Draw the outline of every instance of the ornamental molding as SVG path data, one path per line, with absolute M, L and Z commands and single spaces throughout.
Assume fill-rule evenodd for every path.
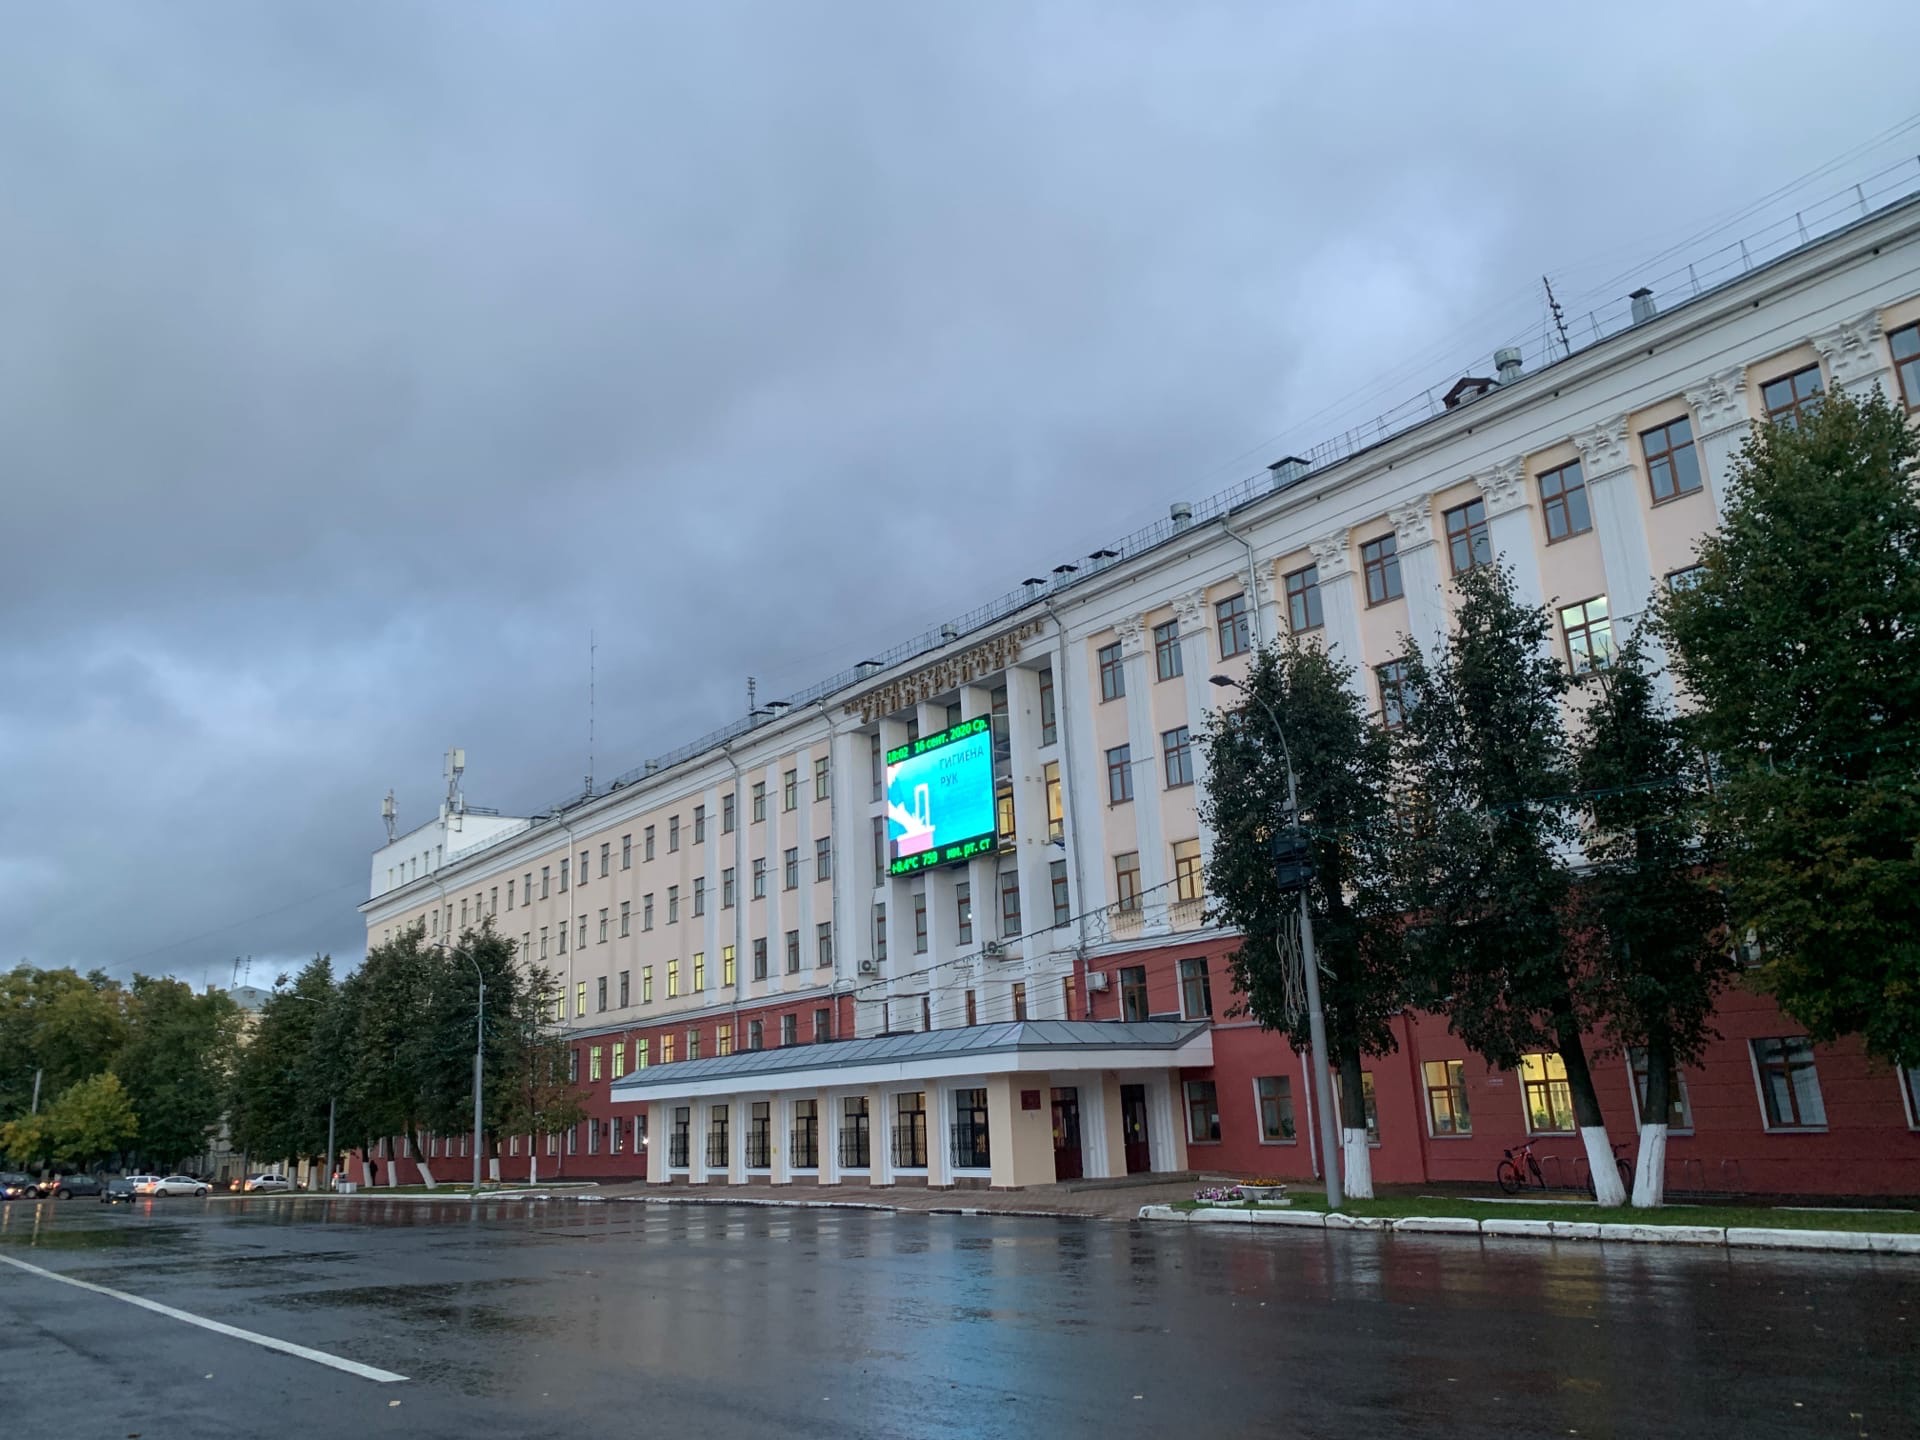
M 1177 594 L 1172 603 L 1180 628 L 1181 639 L 1191 638 L 1192 634 L 1203 633 L 1209 616 L 1209 606 L 1205 587 Z
M 887 716 L 1006 669 L 1018 661 L 1024 642 L 1040 634 L 1045 624 L 1036 618 L 912 673 L 870 691 L 845 707 L 844 713 L 849 717 L 858 715 L 863 723 L 872 724 L 878 717 Z
M 1350 575 L 1354 570 L 1349 529 L 1341 529 L 1329 535 L 1310 542 L 1308 547 L 1316 567 L 1318 580 L 1323 583 Z
M 1694 411 L 1703 436 L 1713 435 L 1749 423 L 1751 419 L 1746 392 L 1746 369 L 1743 364 L 1711 375 L 1706 381 L 1685 390 L 1685 398 Z
M 1135 615 L 1117 622 L 1114 628 L 1123 659 L 1133 658 L 1145 653 L 1147 625 L 1145 615 Z
M 1835 385 L 1844 386 L 1871 379 L 1887 367 L 1880 344 L 1881 326 L 1877 312 L 1870 312 L 1812 337 L 1813 343 L 1820 354 Z
M 1431 497 L 1421 497 L 1390 509 L 1386 515 L 1394 530 L 1398 549 L 1403 552 L 1425 544 L 1435 543 L 1431 502 Z
M 1482 493 L 1490 519 L 1527 507 L 1526 475 L 1523 457 L 1516 456 L 1495 466 L 1488 474 L 1473 477 L 1473 482 Z
M 1574 438 L 1575 445 L 1581 451 L 1583 465 L 1589 482 L 1629 468 L 1631 464 L 1631 451 L 1628 439 L 1629 425 L 1628 416 L 1623 413 L 1577 434 Z

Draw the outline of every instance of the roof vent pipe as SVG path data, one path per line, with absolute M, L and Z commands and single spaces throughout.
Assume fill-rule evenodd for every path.
M 1512 384 L 1521 378 L 1523 370 L 1523 354 L 1518 348 L 1504 347 L 1495 352 L 1493 358 L 1497 370 L 1498 382 L 1503 385 Z
M 1658 313 L 1651 288 L 1641 287 L 1630 294 L 1632 324 L 1641 324 L 1653 318 Z
M 1175 502 L 1170 506 L 1169 514 L 1173 529 L 1177 534 L 1191 527 L 1193 517 L 1191 505 L 1185 502 Z
M 1296 456 L 1286 456 L 1268 466 L 1272 479 L 1272 489 L 1277 490 L 1282 489 L 1306 475 L 1311 468 L 1311 462 Z

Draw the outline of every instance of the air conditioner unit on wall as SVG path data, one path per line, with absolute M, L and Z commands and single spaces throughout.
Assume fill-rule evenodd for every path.
M 990 958 L 1000 958 L 1004 953 L 1006 947 L 999 941 L 989 941 L 984 946 L 983 953 Z
M 877 963 L 871 959 L 863 959 L 859 965 L 860 973 L 865 974 L 874 974 L 877 970 Z
M 1109 988 L 1109 981 L 1107 971 L 1088 971 L 1086 976 L 1087 986 L 1090 992 L 1106 992 Z

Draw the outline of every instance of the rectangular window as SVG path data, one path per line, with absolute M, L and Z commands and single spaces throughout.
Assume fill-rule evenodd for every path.
M 621 867 L 623 871 L 632 869 L 632 837 L 630 833 L 623 836 L 621 842 Z
M 584 948 L 588 942 L 588 915 L 582 914 L 577 917 L 577 948 Z
M 609 939 L 610 917 L 609 907 L 602 907 L 599 911 L 598 942 L 604 943 Z
M 651 862 L 655 857 L 655 826 L 650 824 L 644 828 L 644 859 Z
M 1188 1136 L 1189 1143 L 1206 1143 L 1217 1142 L 1222 1138 L 1215 1081 L 1207 1080 L 1186 1082 L 1184 1087 L 1186 1101 Z
M 753 1051 L 759 1051 L 763 1049 L 764 1043 L 764 1021 L 757 1019 L 749 1021 L 748 1030 L 748 1050 Z
M 801 967 L 800 943 L 798 930 L 790 930 L 785 932 L 786 974 L 798 974 Z
M 563 921 L 555 927 L 556 937 L 556 952 L 563 955 L 568 952 L 568 934 L 569 928 L 567 923 Z
M 998 873 L 1001 916 L 1001 933 L 1003 938 L 1016 938 L 1020 935 L 1022 926 L 1020 889 L 1017 869 L 1008 866 Z
M 622 901 L 620 906 L 619 929 L 619 937 L 624 938 L 631 936 L 631 901 Z
M 733 908 L 735 904 L 737 887 L 736 880 L 736 869 L 732 867 L 724 867 L 722 873 L 722 909 Z
M 816 967 L 822 969 L 831 969 L 834 962 L 832 923 L 828 922 L 817 922 L 816 927 Z
M 752 978 L 756 980 L 765 980 L 768 976 L 768 940 L 762 937 L 752 940 L 752 959 L 753 971 Z
M 1484 501 L 1476 499 L 1444 512 L 1443 518 L 1453 575 L 1461 575 L 1479 566 L 1491 563 L 1492 555 Z
M 1383 727 L 1391 731 L 1404 725 L 1406 716 L 1406 700 L 1405 687 L 1407 672 L 1405 661 L 1395 661 L 1374 667 L 1380 698 L 1380 714 Z
M 1065 860 L 1056 859 L 1049 862 L 1049 877 L 1053 914 L 1053 926 L 1058 929 L 1071 921 L 1070 895 L 1067 872 L 1067 864 Z
M 1283 577 L 1289 612 L 1290 629 L 1296 634 L 1320 628 L 1324 625 L 1323 607 L 1316 565 L 1310 565 Z
M 1061 774 L 1059 762 L 1050 760 L 1043 765 L 1043 782 L 1047 821 L 1048 839 L 1050 843 L 1064 840 L 1064 813 Z
M 1920 1130 L 1920 1066 L 1900 1067 L 1899 1076 L 1909 1129 Z
M 979 1088 L 958 1089 L 952 1092 L 954 1118 L 951 1153 L 952 1164 L 957 1168 L 986 1169 L 991 1165 L 987 1091 Z
M 587 1012 L 587 985 L 585 981 L 579 981 L 576 986 L 576 1003 L 575 1010 L 576 1018 L 584 1016 Z
M 1640 439 L 1648 469 L 1653 502 L 1658 503 L 1699 491 L 1702 487 L 1702 473 L 1691 434 L 1690 421 L 1685 417 L 1642 433 Z
M 1768 420 L 1777 425 L 1792 427 L 1797 425 L 1801 417 L 1812 413 L 1824 392 L 1824 383 L 1818 364 L 1761 385 L 1761 397 Z
M 818 1007 L 813 1010 L 813 1043 L 819 1044 L 828 1042 L 831 1038 L 831 1009 L 826 1007 Z
M 603 1013 L 608 1007 L 609 985 L 609 978 L 604 976 L 597 979 L 596 1010 Z
M 691 1027 L 686 1033 L 686 1058 L 690 1061 L 699 1059 L 701 1052 L 701 1031 L 696 1027 Z
M 692 957 L 691 975 L 692 989 L 693 994 L 702 992 L 706 989 L 705 952 L 695 952 Z
M 1524 1101 L 1530 1134 L 1572 1133 L 1576 1128 L 1564 1062 L 1558 1053 L 1523 1055 L 1521 1068 Z
M 576 874 L 576 885 L 585 886 L 589 881 L 590 875 L 590 851 L 582 850 L 579 854 L 579 862 Z
M 1141 878 L 1138 852 L 1126 852 L 1115 856 L 1116 899 L 1119 909 L 1124 913 L 1138 912 L 1141 907 Z
M 766 895 L 767 860 L 763 857 L 758 857 L 753 860 L 752 879 L 752 899 L 764 899 Z
M 1362 544 L 1361 553 L 1368 606 L 1375 606 L 1401 597 L 1403 593 L 1397 549 L 1397 541 L 1395 535 L 1389 534 Z
M 1591 513 L 1581 463 L 1577 460 L 1539 475 L 1538 480 L 1549 544 L 1592 529 Z
M 603 1046 L 595 1045 L 590 1048 L 589 1055 L 589 1081 L 597 1081 L 602 1078 L 603 1066 Z
M 618 974 L 618 1003 L 621 1008 L 627 1008 L 631 1003 L 630 970 L 620 970 Z
M 1164 768 L 1167 789 L 1193 785 L 1194 779 L 1189 727 L 1183 726 L 1162 734 Z
M 1157 680 L 1164 681 L 1179 677 L 1183 674 L 1182 655 L 1178 619 L 1154 626 L 1153 635 Z
M 832 853 L 830 836 L 822 836 L 815 840 L 815 882 L 830 881 L 832 873 Z
M 955 885 L 956 914 L 957 922 L 957 940 L 960 945 L 972 944 L 973 935 L 973 915 L 970 880 L 958 879 Z
M 1294 1108 L 1290 1076 L 1263 1076 L 1255 1078 L 1256 1094 L 1259 1111 L 1262 1143 L 1290 1143 L 1296 1139 Z
M 783 889 L 788 890 L 797 889 L 799 881 L 799 851 L 797 847 L 788 847 L 783 854 Z
M 1053 672 L 1050 667 L 1038 671 L 1039 702 L 1041 731 L 1040 746 L 1057 743 L 1057 714 Z
M 665 994 L 668 999 L 676 998 L 679 994 L 679 961 L 675 959 L 668 962 L 666 968 L 666 989 Z
M 1115 805 L 1133 800 L 1133 779 L 1129 745 L 1122 745 L 1105 751 L 1110 802 Z
M 669 1033 L 660 1036 L 659 1058 L 662 1065 L 674 1063 L 675 1058 L 675 1036 Z
M 515 881 L 510 879 L 507 884 L 507 908 L 510 912 L 514 907 L 515 901 Z
M 1215 605 L 1220 658 L 1224 659 L 1245 653 L 1251 649 L 1250 621 L 1251 617 L 1247 598 L 1243 593 L 1219 601 Z
M 606 877 L 610 874 L 611 860 L 611 842 L 603 842 L 600 847 L 599 856 L 600 861 L 599 868 L 600 877 Z
M 704 877 L 695 877 L 692 883 L 692 914 L 697 917 L 706 914 L 706 894 Z
M 716 1025 L 715 1048 L 716 1057 L 723 1057 L 730 1056 L 733 1052 L 733 1026 L 729 1023 L 721 1022 Z
M 1102 702 L 1123 698 L 1125 694 L 1125 673 L 1121 644 L 1115 643 L 1100 648 L 1097 653 Z
M 1459 1060 L 1426 1061 L 1423 1066 L 1430 1134 L 1437 1137 L 1470 1135 L 1472 1128 L 1464 1081 L 1464 1062 Z
M 878 802 L 883 798 L 883 771 L 882 746 L 880 738 L 877 734 L 870 736 L 871 801 Z
M 927 908 L 927 895 L 923 892 L 916 892 L 913 896 L 914 932 L 915 937 L 914 946 L 915 953 L 926 953 L 929 945 L 929 930 Z
M 886 820 L 884 816 L 875 816 L 872 820 L 872 840 L 874 869 L 876 881 L 887 874 L 886 851 Z
M 1177 898 L 1181 901 L 1199 901 L 1204 895 L 1204 877 L 1200 841 L 1196 838 L 1175 842 L 1172 848 Z
M 1751 1040 L 1750 1046 L 1760 1090 L 1767 1130 L 1824 1129 L 1827 1122 L 1811 1044 L 1805 1036 Z
M 650 1041 L 645 1037 L 634 1040 L 634 1066 L 637 1071 L 648 1067 L 650 1060 Z
M 830 796 L 830 760 L 826 755 L 813 758 L 813 776 L 814 780 L 813 797 L 816 802 L 826 802 Z
M 781 1046 L 794 1046 L 797 1042 L 797 1016 L 793 1014 L 787 1014 L 780 1017 L 781 1033 Z
M 626 1066 L 626 1045 L 623 1041 L 612 1046 L 611 1051 L 611 1078 L 618 1079 L 624 1075 Z
M 1684 1077 L 1678 1070 L 1670 1067 L 1668 1075 L 1669 1106 L 1667 1120 L 1670 1130 L 1691 1130 L 1693 1125 Z M 1645 1106 L 1649 1068 L 1647 1053 L 1642 1046 L 1628 1047 L 1628 1060 L 1634 1087 L 1636 1129 L 1642 1122 L 1640 1118 Z
M 1566 640 L 1569 666 L 1575 677 L 1607 668 L 1611 661 L 1613 650 L 1607 597 L 1601 596 L 1582 603 L 1561 608 L 1560 617 Z
M 1028 1018 L 1027 1011 L 1025 986 L 1023 982 L 1014 982 L 1011 989 L 1011 998 L 1014 1021 L 1024 1021 Z
M 1888 336 L 1889 346 L 1895 365 L 1900 397 L 1909 411 L 1920 410 L 1920 322 L 1891 331 Z
M 1179 964 L 1183 1018 L 1193 1020 L 1213 1018 L 1208 961 L 1204 958 L 1181 960 Z
M 767 785 L 765 781 L 755 781 L 751 791 L 751 820 L 755 823 L 765 822 L 766 816 Z
M 571 864 L 570 860 L 562 859 L 559 864 L 558 890 L 562 893 L 566 893 L 570 887 L 570 872 Z
M 646 1005 L 651 1004 L 653 1000 L 653 967 L 649 965 L 642 968 L 641 975 L 641 1004 Z
M 731 792 L 722 796 L 721 800 L 722 810 L 722 833 L 727 835 L 735 832 L 737 819 L 737 810 L 736 795 Z
M 1664 580 L 1669 591 L 1687 590 L 1696 587 L 1705 577 L 1705 566 L 1695 565 L 1668 573 Z
M 882 902 L 874 904 L 873 913 L 874 955 L 876 960 L 883 964 L 887 958 L 887 930 L 886 905 Z
M 668 826 L 668 853 L 677 853 L 680 848 L 680 818 L 676 815 L 669 818 Z
M 1121 1018 L 1124 1022 L 1135 1023 L 1148 1021 L 1150 1014 L 1145 966 L 1134 966 L 1119 969 Z
M 650 892 L 643 896 L 642 927 L 644 931 L 651 931 L 654 927 L 654 895 Z
M 550 866 L 541 866 L 541 881 L 540 898 L 544 900 L 550 897 Z
M 569 1083 L 577 1083 L 579 1079 L 580 1052 L 578 1047 L 573 1047 L 568 1050 L 568 1077 Z
M 798 798 L 798 769 L 789 769 L 783 772 L 782 789 L 782 812 L 790 812 L 797 808 Z
M 721 984 L 724 989 L 735 986 L 737 976 L 736 947 L 732 945 L 725 945 L 722 949 L 722 967 Z

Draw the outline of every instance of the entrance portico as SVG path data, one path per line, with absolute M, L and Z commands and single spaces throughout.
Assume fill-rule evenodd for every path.
M 645 1068 L 613 1082 L 611 1101 L 649 1107 L 649 1134 L 667 1139 L 650 1147 L 647 1178 L 654 1183 L 727 1184 L 978 1184 L 1004 1188 L 1186 1168 L 1186 1148 L 1174 1105 L 1180 1068 L 1212 1063 L 1209 1027 L 1185 1022 L 1024 1021 L 764 1050 Z

